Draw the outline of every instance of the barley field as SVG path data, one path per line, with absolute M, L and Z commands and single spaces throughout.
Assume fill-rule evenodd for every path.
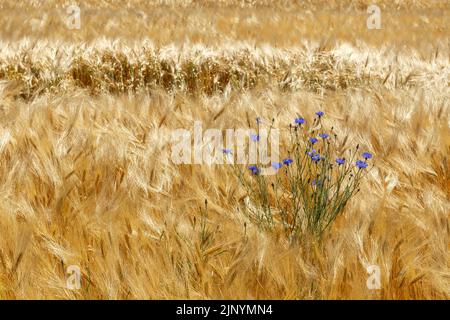
M 220 1 L 92 0 L 80 1 L 80 29 L 68 29 L 66 7 L 76 2 L 57 0 L 0 1 L 0 299 L 449 299 L 450 293 L 450 5 L 449 1 L 415 0 Z M 245 212 L 248 205 L 259 211 L 258 203 L 249 203 L 248 195 L 229 165 L 177 164 L 170 160 L 171 133 L 178 128 L 192 129 L 195 121 L 201 121 L 203 128 L 255 128 L 255 118 L 285 132 L 300 114 L 310 124 L 318 110 L 324 111 L 323 121 L 332 129 L 343 146 L 373 153 L 372 164 L 358 190 L 320 239 L 305 231 L 293 239 L 280 227 L 265 228 Z M 374 3 L 381 9 L 381 29 L 367 28 L 367 7 Z M 67 286 L 69 266 L 79 267 L 81 284 L 76 290 Z M 378 289 L 368 288 L 368 266 L 379 266 L 380 285 Z M 290 143 L 284 136 L 279 140 L 283 151 Z

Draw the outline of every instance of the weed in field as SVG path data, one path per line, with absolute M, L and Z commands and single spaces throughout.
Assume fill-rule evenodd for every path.
M 360 146 L 339 154 L 340 145 L 337 135 L 331 131 L 333 138 L 329 134 L 324 132 L 323 118 L 324 112 L 318 111 L 310 129 L 306 124 L 306 120 L 301 117 L 295 118 L 294 125 L 289 127 L 289 157 L 280 162 L 274 162 L 271 167 L 278 172 L 273 176 L 265 176 L 260 174 L 260 168 L 256 165 L 247 167 L 251 174 L 250 179 L 244 175 L 241 169 L 236 169 L 240 182 L 245 185 L 249 197 L 260 210 L 252 213 L 260 225 L 270 229 L 276 227 L 276 224 L 281 224 L 286 235 L 293 241 L 300 233 L 309 233 L 320 238 L 326 230 L 344 209 L 349 200 L 358 192 L 361 181 L 367 173 L 368 161 L 373 155 L 366 151 L 360 155 L 365 160 L 357 159 Z M 316 136 L 317 127 L 321 129 L 321 133 Z M 348 159 L 344 156 L 348 152 Z M 256 137 L 253 141 L 259 141 Z

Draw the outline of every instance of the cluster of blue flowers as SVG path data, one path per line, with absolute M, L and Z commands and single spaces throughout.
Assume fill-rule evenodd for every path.
M 294 161 L 290 158 L 285 158 L 282 162 L 278 162 L 272 163 L 272 167 L 277 170 L 282 168 L 284 166 L 282 165 L 290 166 L 293 162 Z M 307 152 L 308 156 L 310 156 L 311 160 L 314 162 L 318 162 L 326 159 L 320 155 L 314 148 L 312 151 Z M 368 163 L 365 161 L 361 160 L 357 160 L 355 164 L 359 169 L 364 169 L 368 167 Z M 252 173 L 256 175 L 260 172 L 257 166 L 249 166 L 248 168 Z M 336 162 L 339 166 L 345 164 L 345 158 L 338 158 L 337 157 Z M 371 153 L 366 152 L 362 154 L 364 155 L 363 156 L 366 160 L 372 157 Z M 368 155 L 368 158 L 364 157 Z
M 310 150 L 312 151 L 307 152 L 308 156 L 310 157 L 313 162 L 319 162 L 320 160 L 324 160 L 325 158 L 320 155 L 315 149 Z
M 355 164 L 357 168 L 362 169 L 366 169 L 368 166 L 367 160 L 372 158 L 372 154 L 368 152 L 363 152 L 362 156 L 365 160 L 357 160 Z M 316 163 L 322 160 L 326 160 L 315 149 L 311 149 L 313 150 L 306 152 L 312 161 Z M 272 167 L 277 170 L 282 168 L 284 166 L 282 165 L 289 166 L 294 162 L 291 158 L 285 158 L 282 162 L 272 163 Z M 302 117 L 298 117 L 293 121 L 296 125 L 300 126 L 306 123 L 306 120 Z M 258 174 L 260 171 L 257 166 L 251 166 L 247 168 L 254 174 Z M 347 159 L 343 158 L 336 158 L 336 162 L 338 166 L 344 165 Z M 317 137 L 310 137 L 309 141 L 313 146 L 320 141 Z M 319 133 L 318 137 L 324 140 L 330 137 L 327 133 Z M 259 141 L 260 138 L 259 135 L 251 135 L 251 140 L 255 142 Z M 319 111 L 315 113 L 318 118 L 322 118 L 324 115 L 324 111 Z M 258 118 L 257 116 L 256 121 L 258 125 L 262 122 L 259 116 Z M 224 149 L 224 153 L 231 153 L 231 151 Z
M 362 157 L 366 160 L 357 160 L 356 162 L 356 166 L 360 169 L 364 169 L 368 167 L 368 165 L 367 160 L 371 158 L 372 158 L 372 154 L 368 152 L 364 152 L 362 155 Z
M 235 166 L 235 171 L 241 183 L 246 186 L 248 194 L 261 210 L 248 209 L 248 213 L 252 215 L 261 227 L 271 229 L 279 225 L 290 239 L 294 239 L 302 233 L 308 232 L 321 238 L 325 231 L 344 209 L 347 203 L 359 190 L 362 179 L 366 176 L 372 154 L 368 152 L 359 153 L 359 146 L 352 150 L 348 150 L 350 155 L 347 159 L 342 156 L 334 158 L 336 153 L 340 151 L 340 146 L 330 141 L 332 136 L 337 140 L 337 135 L 327 130 L 322 119 L 326 113 L 322 111 L 317 111 L 311 128 L 307 124 L 307 120 L 299 116 L 294 119 L 294 125 L 289 126 L 291 143 L 287 152 L 289 156 L 278 162 L 273 162 L 271 166 L 277 173 L 281 168 L 285 174 L 275 176 L 275 180 L 270 177 L 265 178 L 263 169 L 255 165 L 248 166 L 248 171 L 257 178 L 245 178 L 240 166 Z M 250 136 L 252 142 L 260 141 L 259 130 Z M 233 154 L 231 149 L 223 149 L 224 154 Z M 256 122 L 258 128 L 263 121 L 257 117 Z M 321 128 L 318 133 L 315 128 Z

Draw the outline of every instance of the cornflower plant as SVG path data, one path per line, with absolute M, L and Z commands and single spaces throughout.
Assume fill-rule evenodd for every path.
M 279 224 L 290 239 L 294 239 L 302 233 L 309 233 L 321 238 L 323 234 L 332 223 L 343 211 L 351 197 L 358 192 L 362 179 L 367 175 L 369 164 L 372 154 L 368 152 L 361 153 L 358 144 L 355 148 L 342 151 L 342 147 L 332 129 L 327 132 L 323 123 L 324 112 L 318 111 L 310 129 L 307 126 L 307 121 L 301 117 L 296 118 L 289 128 L 287 156 L 281 162 L 271 164 L 277 174 L 265 176 L 260 174 L 260 168 L 256 165 L 248 166 L 246 172 L 240 167 L 235 165 L 235 171 L 241 183 L 246 189 L 248 200 L 251 200 L 255 209 L 247 202 L 246 209 L 261 226 L 270 229 Z

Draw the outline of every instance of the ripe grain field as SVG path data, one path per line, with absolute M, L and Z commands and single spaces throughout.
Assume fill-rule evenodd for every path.
M 0 3 L 0 299 L 448 299 L 450 290 L 450 158 L 450 4 L 446 1 L 375 1 L 381 10 L 382 29 L 367 29 L 367 8 L 373 1 L 359 0 L 325 1 L 193 1 L 81 0 L 81 29 L 69 30 L 65 22 L 67 1 L 4 1 Z M 281 227 L 264 228 L 244 210 L 251 205 L 245 188 L 239 182 L 230 165 L 175 164 L 170 158 L 172 132 L 180 128 L 191 129 L 197 120 L 206 128 L 255 128 L 255 118 L 285 132 L 299 115 L 311 124 L 317 111 L 324 111 L 323 122 L 335 132 L 340 147 L 372 152 L 372 165 L 356 193 L 320 239 L 302 229 L 294 239 Z M 67 267 L 76 265 L 81 270 L 81 288 L 75 291 L 67 287 Z M 367 287 L 367 266 L 379 265 L 381 286 L 376 291 Z M 280 141 L 282 151 L 289 148 L 289 140 L 283 136 Z

